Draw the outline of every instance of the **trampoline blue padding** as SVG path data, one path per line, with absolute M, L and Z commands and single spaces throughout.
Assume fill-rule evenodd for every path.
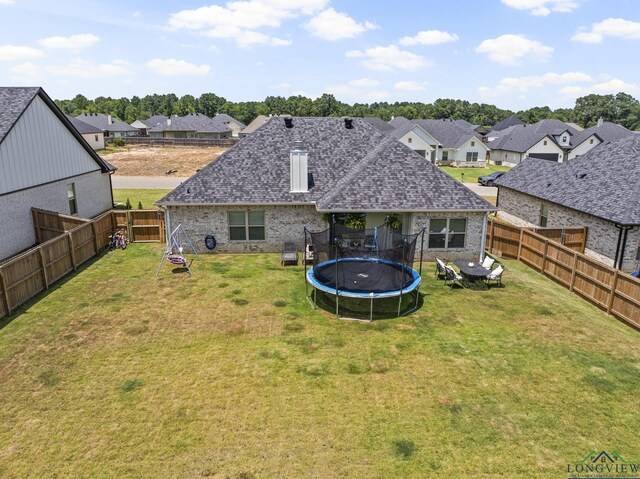
M 396 297 L 413 292 L 420 286 L 421 278 L 418 272 L 411 267 L 387 260 L 376 258 L 349 258 L 321 262 L 307 271 L 307 281 L 315 288 L 327 293 L 344 297 L 357 298 L 385 298 Z

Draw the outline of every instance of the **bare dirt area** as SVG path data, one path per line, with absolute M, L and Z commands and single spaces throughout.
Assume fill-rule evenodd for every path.
M 137 145 L 111 149 L 107 154 L 106 150 L 98 153 L 118 169 L 117 174 L 123 176 L 174 176 L 185 177 L 190 176 L 225 152 L 229 148 L 223 147 L 189 147 L 179 146 L 153 147 Z

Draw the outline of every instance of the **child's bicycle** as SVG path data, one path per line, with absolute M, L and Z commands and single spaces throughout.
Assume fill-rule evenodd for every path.
M 110 240 L 108 247 L 110 251 L 120 248 L 124 251 L 129 243 L 128 237 L 126 237 L 123 229 L 118 229 L 114 234 L 109 236 Z

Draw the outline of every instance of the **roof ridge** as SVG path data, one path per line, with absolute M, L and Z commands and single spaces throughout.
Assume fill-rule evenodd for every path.
M 390 144 L 398 140 L 385 136 L 378 145 L 354 165 L 350 172 L 343 176 L 327 193 L 317 200 L 316 204 L 331 201 L 354 179 L 361 173 L 365 165 L 369 162 Z

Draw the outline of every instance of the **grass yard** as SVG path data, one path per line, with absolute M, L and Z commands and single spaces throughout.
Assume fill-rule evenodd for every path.
M 113 189 L 114 202 L 122 204 L 123 209 L 128 197 L 130 201 L 133 209 L 138 209 L 138 203 L 141 202 L 144 209 L 151 209 L 158 208 L 153 204 L 171 191 L 170 189 Z
M 434 278 L 432 264 L 425 268 L 424 306 L 411 316 L 367 324 L 335 320 L 331 314 L 310 308 L 305 300 L 302 267 L 280 268 L 278 255 L 222 255 L 199 257 L 193 263 L 194 277 L 174 273 L 164 264 L 160 279 L 154 277 L 162 246 L 133 244 L 126 250 L 106 254 L 0 325 L 0 477 L 185 478 L 392 478 L 457 477 L 566 478 L 567 463 L 579 461 L 592 450 L 616 450 L 626 459 L 639 458 L 637 398 L 640 393 L 640 335 L 522 264 L 506 260 L 505 288 L 477 291 L 450 288 Z
M 464 183 L 477 183 L 477 178 L 480 176 L 485 176 L 497 171 L 504 172 L 509 171 L 512 167 L 498 166 L 487 164 L 486 168 L 459 168 L 448 166 L 440 166 L 439 168 L 457 180 L 462 182 L 462 176 L 464 173 Z

